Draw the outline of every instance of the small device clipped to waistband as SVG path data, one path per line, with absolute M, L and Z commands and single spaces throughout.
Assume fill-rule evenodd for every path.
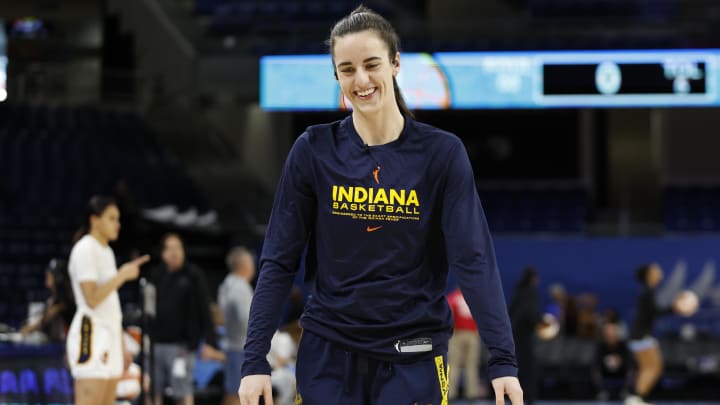
M 433 347 L 431 338 L 412 338 L 414 339 L 400 340 L 396 341 L 394 346 L 396 351 L 400 353 L 408 353 L 427 352 L 432 351 Z

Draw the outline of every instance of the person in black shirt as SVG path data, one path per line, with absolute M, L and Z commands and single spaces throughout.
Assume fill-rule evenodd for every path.
M 509 313 L 511 321 L 514 340 L 516 345 L 516 353 L 518 364 L 518 377 L 523 388 L 525 404 L 531 405 L 537 397 L 537 366 L 534 353 L 535 349 L 535 337 L 538 326 L 542 320 L 540 309 L 539 296 L 537 288 L 539 280 L 537 272 L 533 267 L 528 267 L 524 271 L 521 279 L 518 283 L 509 308 Z
M 619 319 L 615 317 L 606 319 L 602 327 L 602 338 L 597 344 L 593 362 L 593 380 L 598 391 L 598 399 L 607 401 L 610 397 L 619 398 L 629 385 L 628 378 L 630 369 L 631 357 L 627 344 L 621 337 Z
M 687 312 L 683 307 L 685 296 L 688 292 L 683 292 L 677 296 L 672 305 L 668 307 L 661 307 L 656 301 L 655 290 L 663 278 L 663 272 L 658 264 L 653 263 L 641 266 L 636 269 L 636 279 L 643 284 L 643 288 L 637 300 L 634 322 L 631 327 L 629 347 L 633 354 L 638 367 L 637 377 L 634 386 L 634 394 L 627 397 L 625 401 L 626 405 L 641 405 L 647 403 L 643 400 L 650 392 L 662 374 L 663 364 L 661 352 L 657 341 L 652 335 L 655 319 L 675 312 L 681 315 L 688 316 L 692 314 Z
M 162 238 L 162 264 L 152 272 L 151 281 L 156 287 L 156 315 L 151 330 L 154 357 L 153 382 L 156 403 L 161 403 L 165 388 L 169 386 L 172 390 L 172 396 L 180 403 L 188 405 L 193 404 L 193 373 L 195 352 L 202 342 L 201 357 L 224 361 L 224 354 L 214 348 L 217 344 L 210 309 L 210 297 L 206 280 L 201 269 L 186 261 L 182 239 L 176 233 L 169 233 Z

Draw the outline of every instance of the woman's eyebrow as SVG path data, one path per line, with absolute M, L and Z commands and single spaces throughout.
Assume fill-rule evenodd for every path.
M 365 63 L 378 59 L 382 59 L 381 58 L 377 56 L 374 56 L 367 58 L 362 62 Z M 347 61 L 345 62 L 340 63 L 336 66 L 341 67 L 348 65 L 352 65 L 352 62 Z

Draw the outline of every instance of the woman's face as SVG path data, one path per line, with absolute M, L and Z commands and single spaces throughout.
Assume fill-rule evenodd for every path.
M 165 240 L 162 252 L 162 258 L 164 262 L 170 270 L 176 270 L 183 266 L 185 259 L 185 253 L 183 244 L 181 240 L 174 236 L 170 236 Z
M 646 281 L 649 287 L 653 288 L 657 286 L 661 282 L 663 278 L 663 272 L 661 268 L 657 265 L 653 263 L 650 268 L 646 277 Z
M 398 52 L 394 57 L 394 61 L 390 60 L 388 47 L 376 32 L 371 30 L 367 30 L 349 34 L 336 38 L 333 51 L 333 60 L 342 92 L 351 102 L 354 110 L 363 113 L 373 113 L 389 108 L 396 108 L 396 103 L 393 82 L 393 78 L 399 71 L 400 58 Z
M 45 276 L 45 285 L 48 290 L 54 291 L 55 289 L 55 278 L 52 272 L 48 271 L 46 271 Z
M 610 323 L 606 323 L 603 327 L 603 334 L 606 342 L 611 344 L 615 344 L 619 339 L 619 328 L 617 324 Z
M 91 216 L 91 227 L 95 230 L 108 241 L 113 241 L 118 238 L 120 227 L 120 221 L 119 223 L 120 214 L 116 205 L 108 205 L 100 216 Z

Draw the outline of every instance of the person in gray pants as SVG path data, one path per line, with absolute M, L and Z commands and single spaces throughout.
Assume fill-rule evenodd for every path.
M 248 321 L 253 294 L 251 283 L 256 273 L 255 256 L 247 248 L 239 246 L 230 250 L 226 259 L 229 272 L 218 290 L 218 302 L 224 319 L 227 341 L 224 385 L 225 393 L 223 404 L 227 405 L 240 404 L 239 398 L 237 394 L 241 377 L 241 368 L 243 360 L 243 350 L 246 340 Z

